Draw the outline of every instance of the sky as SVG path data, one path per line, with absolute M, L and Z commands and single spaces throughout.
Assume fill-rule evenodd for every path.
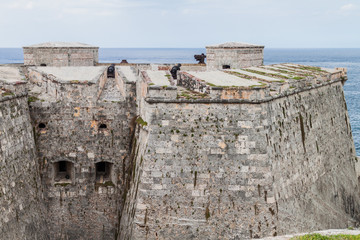
M 201 48 L 209 45 L 227 42 L 244 42 L 263 45 L 270 48 L 360 48 L 360 0 L 205 0 L 76 0 L 0 0 L 0 47 L 19 47 L 51 41 L 82 42 L 105 48 L 111 47 L 138 48 L 144 47 L 155 48 Z

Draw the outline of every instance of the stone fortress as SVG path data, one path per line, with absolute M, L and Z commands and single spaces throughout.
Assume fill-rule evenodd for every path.
M 355 226 L 360 223 L 359 166 L 355 151 L 343 90 L 347 77 L 345 68 L 327 69 L 288 63 L 263 66 L 263 46 L 238 43 L 228 43 L 207 47 L 207 64 L 183 64 L 175 79 L 170 75 L 171 64 L 116 64 L 114 74 L 108 74 L 109 65 L 98 63 L 98 47 L 75 43 L 48 43 L 24 47 L 24 65 L 4 65 L 0 67 L 0 239 L 248 239 L 314 230 Z

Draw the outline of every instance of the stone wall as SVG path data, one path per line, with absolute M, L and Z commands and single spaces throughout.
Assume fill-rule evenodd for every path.
M 143 157 L 148 141 L 148 131 L 145 122 L 138 117 L 137 122 L 136 131 L 132 142 L 131 161 L 130 169 L 131 173 L 130 177 L 125 187 L 124 198 L 125 200 L 123 209 L 121 213 L 121 221 L 119 227 L 119 240 L 128 239 L 132 239 L 132 235 L 135 225 L 139 224 L 138 222 L 134 222 L 134 218 L 137 207 L 136 207 L 139 188 L 139 185 L 142 180 L 140 179 L 141 177 L 143 165 Z
M 38 158 L 41 163 L 42 177 L 46 195 L 46 202 L 49 210 L 48 217 L 50 235 L 52 239 L 116 239 L 120 212 L 123 205 L 123 192 L 130 158 L 129 153 L 131 138 L 131 121 L 135 116 L 136 112 L 135 99 L 135 83 L 122 83 L 122 91 L 116 91 L 118 82 L 116 78 L 108 79 L 103 74 L 97 83 L 57 83 L 43 76 L 41 79 L 37 79 L 36 86 L 42 89 L 42 93 L 30 103 L 30 111 L 36 135 L 36 143 L 38 150 Z M 29 74 L 35 78 L 37 74 Z
M 0 96 L 0 197 L 0 239 L 48 239 L 47 235 L 46 214 L 43 196 L 43 189 L 41 185 L 38 161 L 37 163 L 33 131 L 30 119 L 27 101 L 27 95 L 23 94 L 13 94 L 7 93 L 7 96 Z
M 88 78 L 72 81 L 69 75 L 81 72 L 79 68 L 65 68 L 53 74 L 48 68 L 29 67 L 25 72 L 30 84 L 14 81 L 8 90 L 5 82 L 1 82 L 0 97 L 0 207 L 3 213 L 0 217 L 0 233 L 8 239 L 197 239 L 245 239 L 328 228 L 344 228 L 359 223 L 359 185 L 358 181 L 360 164 L 356 158 L 341 81 L 346 79 L 345 71 L 326 72 L 320 77 L 305 78 L 301 81 L 275 82 L 271 87 L 215 87 L 183 71 L 179 73 L 178 86 L 155 86 L 142 68 L 166 71 L 168 65 L 145 65 L 130 69 L 116 68 L 115 78 L 107 77 L 105 66 L 93 71 L 82 69 Z M 29 87 L 29 97 L 19 91 Z M 183 99 L 181 93 L 194 94 Z
M 329 86 L 322 87 L 287 97 L 278 99 L 269 103 L 270 127 L 266 137 L 272 169 L 274 192 L 277 201 L 278 233 L 283 234 L 334 228 L 346 228 L 353 225 L 360 220 L 359 209 L 359 190 L 358 175 L 355 171 L 355 150 L 345 101 L 341 83 L 337 82 Z
M 159 103 L 146 105 L 147 113 L 142 117 L 147 124 L 146 131 L 150 131 L 144 150 L 139 150 L 135 177 L 140 176 L 139 180 L 133 184 L 130 193 L 137 197 L 126 201 L 133 201 L 128 204 L 127 214 L 133 217 L 133 222 L 127 230 L 133 234 L 124 239 L 193 239 L 199 236 L 210 239 L 221 238 L 227 239 L 236 237 L 240 239 L 273 234 L 275 230 L 275 201 L 272 192 L 270 167 L 267 157 L 266 139 L 264 130 L 267 125 L 267 116 L 266 105 L 236 104 L 163 104 Z M 262 224 L 259 229 L 257 223 Z
M 24 65 L 33 65 L 38 66 L 42 65 L 49 66 L 58 66 L 56 67 L 65 66 L 95 66 L 98 62 L 98 47 L 90 48 L 68 48 L 64 47 L 52 48 L 41 48 L 23 47 L 24 55 Z
M 319 229 L 347 227 L 359 222 L 358 211 L 359 196 L 358 175 L 355 171 L 355 152 L 341 82 L 339 81 L 331 84 L 317 87 L 285 97 L 275 97 L 260 103 L 236 103 L 230 104 L 213 101 L 206 104 L 194 101 L 181 101 L 148 99 L 141 107 L 142 129 L 139 136 L 145 135 L 136 151 L 136 163 L 133 169 L 133 181 L 128 192 L 121 222 L 122 232 L 121 239 L 193 239 L 199 236 L 208 239 L 246 239 Z
M 207 70 L 212 70 L 223 69 L 223 65 L 227 65 L 232 69 L 237 69 L 246 67 L 259 66 L 263 65 L 263 47 L 233 48 L 217 48 L 207 47 L 206 50 L 207 59 L 206 62 Z

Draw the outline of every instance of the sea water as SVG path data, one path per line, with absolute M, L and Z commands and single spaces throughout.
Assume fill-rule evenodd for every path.
M 360 108 L 357 106 L 360 106 L 360 49 L 327 49 L 323 48 L 319 49 L 277 49 L 265 48 L 264 53 L 264 64 L 287 63 L 294 63 L 315 66 L 330 68 L 341 67 L 346 67 L 348 70 L 348 80 L 345 84 L 344 89 L 345 96 L 347 103 L 356 150 L 358 155 L 360 155 Z M 99 61 L 104 63 L 119 62 L 126 60 L 130 63 L 196 63 L 194 56 L 196 54 L 206 53 L 205 48 L 99 48 Z M 13 63 L 23 63 L 23 54 L 21 48 L 0 48 L 0 64 Z

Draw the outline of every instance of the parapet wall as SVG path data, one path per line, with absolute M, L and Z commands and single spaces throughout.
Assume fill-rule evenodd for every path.
M 23 93 L 15 94 L 9 91 L 5 93 L 0 94 L 0 192 L 0 239 L 47 239 L 47 233 L 46 212 L 43 195 L 43 188 L 41 184 L 39 167 L 36 156 L 36 150 L 27 101 L 27 95 Z

